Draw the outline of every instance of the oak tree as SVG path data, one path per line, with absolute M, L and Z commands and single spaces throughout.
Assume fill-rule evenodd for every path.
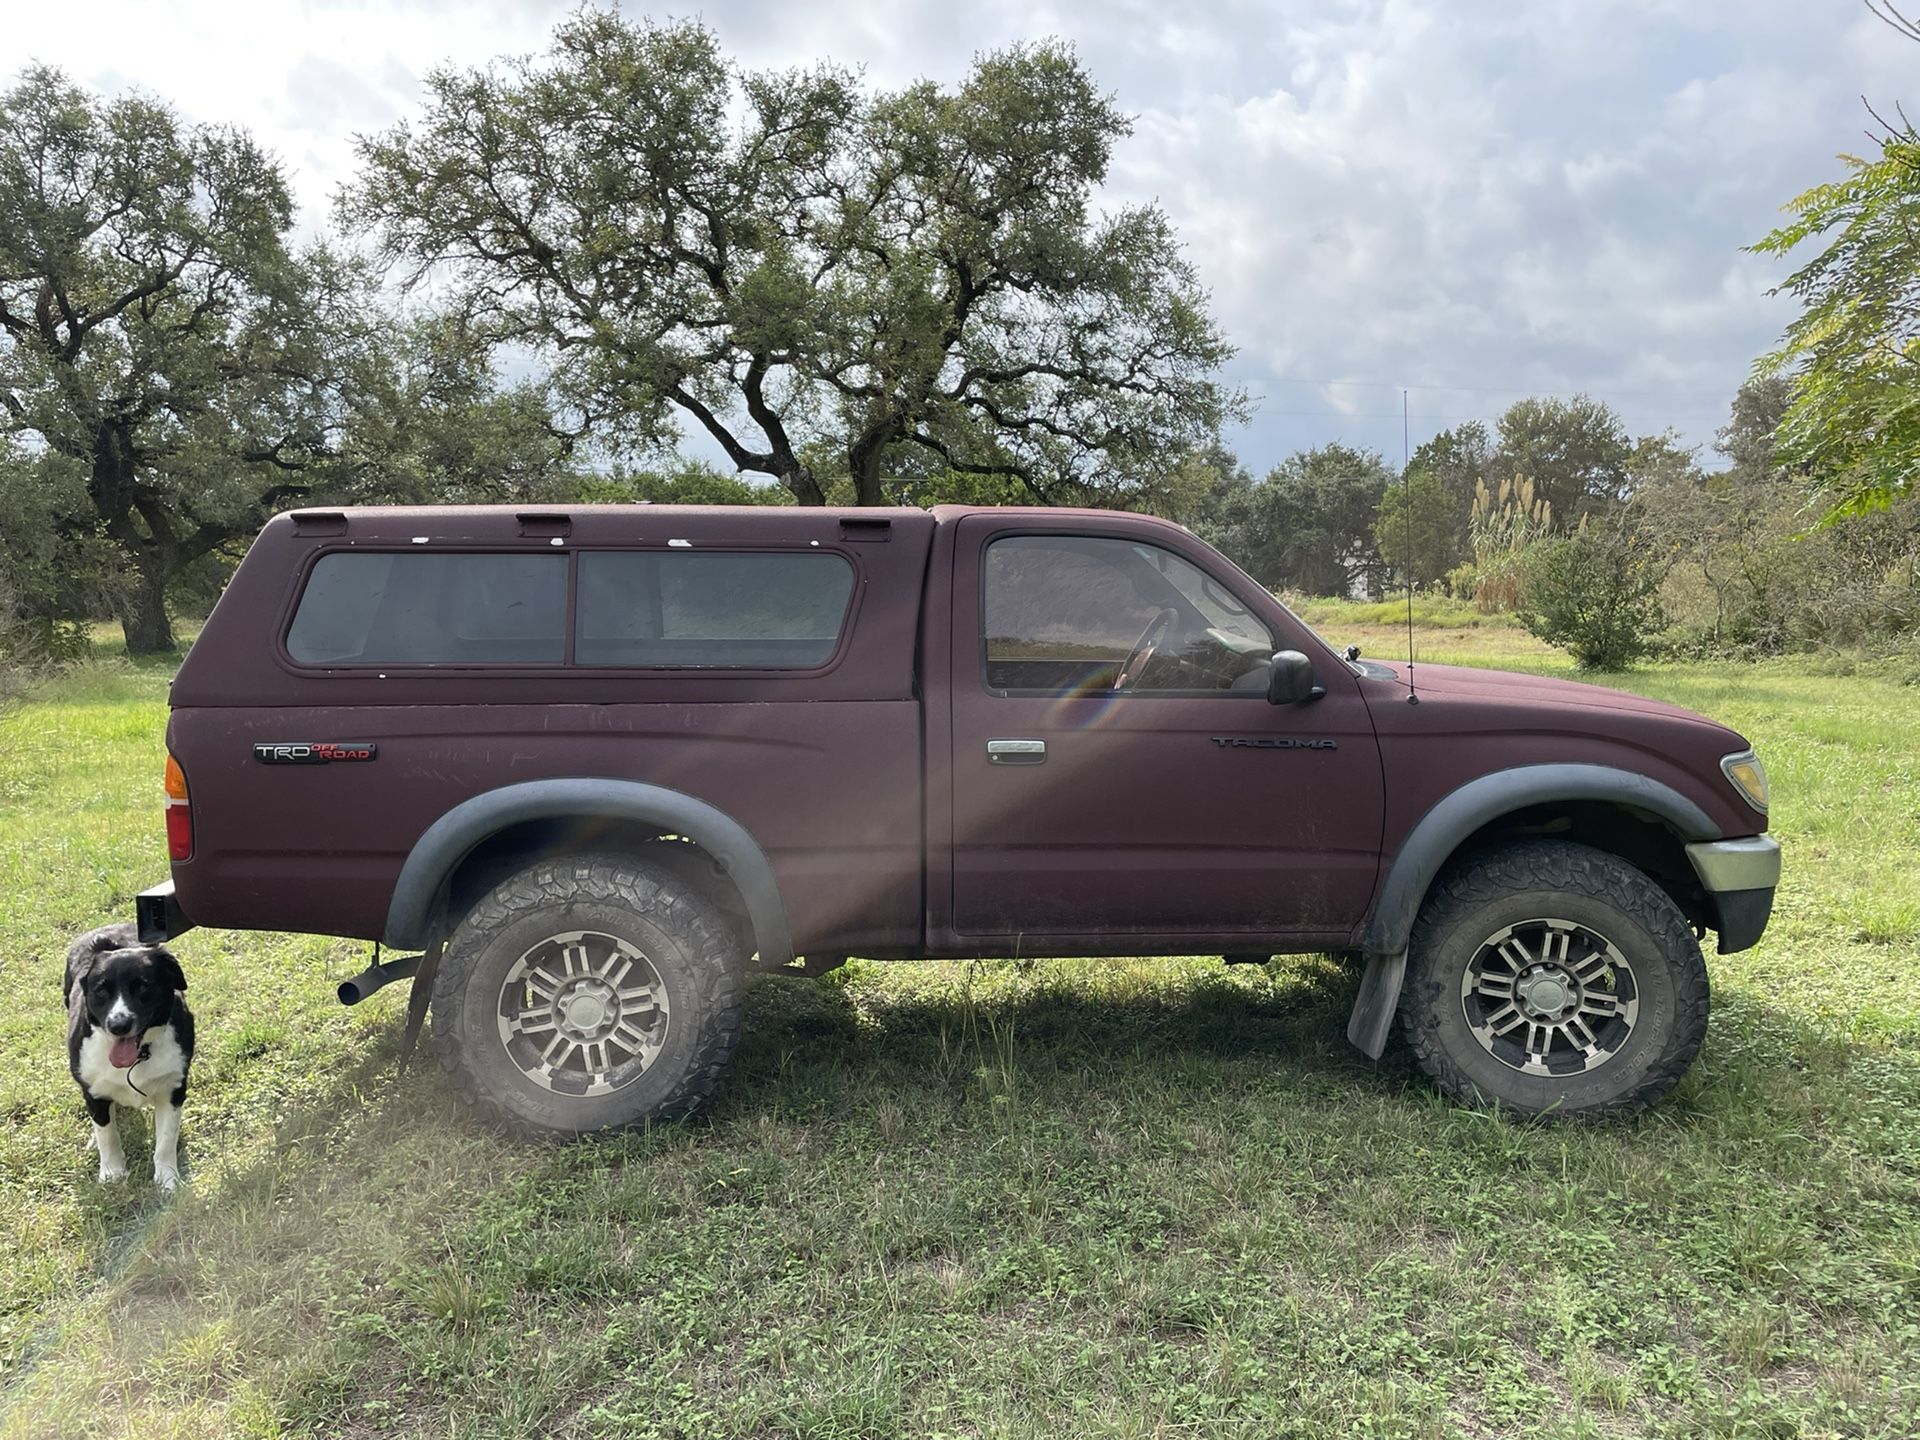
M 545 56 L 432 74 L 424 116 L 361 142 L 362 177 L 342 196 L 342 213 L 410 283 L 430 280 L 477 333 L 545 358 L 574 424 L 633 447 L 677 439 L 676 419 L 715 443 L 737 469 L 772 476 L 802 503 L 822 503 L 830 479 L 809 457 L 828 453 L 862 505 L 882 502 L 889 469 L 914 452 L 957 476 L 1001 477 L 1045 501 L 1131 495 L 1158 482 L 1165 459 L 1208 441 L 1243 402 L 1215 377 L 1229 351 L 1165 215 L 1152 206 L 1096 206 L 1112 150 L 1130 124 L 1062 45 L 1023 45 L 982 56 L 955 88 L 924 82 L 879 94 L 831 63 L 782 72 L 741 69 L 699 23 L 654 24 L 587 9 L 560 25 Z
M 242 130 L 184 123 L 169 108 L 137 94 L 107 101 L 87 93 L 54 69 L 30 66 L 0 98 L 0 424 L 15 435 L 53 490 L 64 486 L 73 503 L 55 518 L 78 538 L 105 537 L 125 572 L 111 592 L 131 652 L 163 651 L 174 644 L 165 601 L 168 578 L 219 544 L 255 529 L 264 513 L 308 494 L 310 463 L 326 449 L 339 416 L 326 391 L 346 275 L 323 254 L 298 254 L 289 243 L 294 208 L 278 165 Z

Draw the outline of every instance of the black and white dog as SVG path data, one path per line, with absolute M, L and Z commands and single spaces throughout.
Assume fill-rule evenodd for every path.
M 194 1019 L 181 994 L 187 986 L 177 959 L 165 947 L 141 945 L 134 924 L 122 923 L 92 931 L 74 941 L 67 955 L 64 985 L 69 1017 L 68 1048 L 71 1074 L 80 1087 L 93 1122 L 92 1145 L 99 1153 L 99 1181 L 110 1184 L 126 1179 L 127 1165 L 113 1111 L 115 1105 L 154 1109 L 154 1182 L 169 1191 L 179 1183 L 178 1140 L 194 1043 Z

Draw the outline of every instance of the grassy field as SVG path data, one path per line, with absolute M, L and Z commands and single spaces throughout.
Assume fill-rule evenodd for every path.
M 1 1433 L 16 1436 L 920 1436 L 1911 1436 L 1920 1432 L 1920 760 L 1910 688 L 1806 667 L 1656 666 L 1623 683 L 1726 719 L 1754 738 L 1771 769 L 1789 876 L 1764 945 L 1711 963 L 1717 1006 L 1702 1060 L 1668 1105 L 1630 1125 L 1523 1127 L 1444 1104 L 1395 1050 L 1374 1067 L 1339 1038 L 1355 978 L 1319 957 L 1234 969 L 1192 960 L 850 967 L 822 981 L 764 980 L 752 992 L 749 1037 L 717 1104 L 695 1124 L 567 1147 L 517 1147 L 476 1130 L 433 1070 L 396 1075 L 399 990 L 345 1012 L 330 989 L 365 953 L 334 941 L 200 931 L 180 942 L 203 1037 L 183 1145 L 191 1186 L 165 1201 L 143 1181 L 144 1131 L 129 1142 L 137 1180 L 114 1192 L 93 1184 L 81 1108 L 65 1073 L 57 975 L 71 933 L 130 912 L 130 895 L 165 872 L 157 808 L 166 669 L 106 660 L 40 687 L 0 718 L 0 965 L 14 1000 L 0 1012 L 0 1245 Z M 1497 625 L 1424 626 L 1423 655 L 1564 672 L 1564 662 Z M 1405 638 L 1376 617 L 1331 617 L 1331 637 L 1391 656 Z

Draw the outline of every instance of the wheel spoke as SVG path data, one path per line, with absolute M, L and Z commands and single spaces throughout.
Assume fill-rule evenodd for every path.
M 1508 938 L 1497 947 L 1496 954 L 1510 966 L 1516 975 L 1532 962 L 1533 958 L 1528 952 L 1517 934 Z
M 1603 1018 L 1611 1017 L 1620 1013 L 1618 1001 L 1614 995 L 1603 991 L 1591 991 L 1583 993 L 1579 1006 L 1581 1012 L 1590 1013 Z
M 1571 1040 L 1581 1049 L 1590 1049 L 1597 1045 L 1597 1038 L 1584 1019 L 1577 1015 L 1564 1022 L 1566 1032 Z
M 1609 958 L 1604 950 L 1596 948 L 1581 960 L 1570 967 L 1574 975 L 1585 985 L 1592 986 L 1603 976 L 1609 964 Z
M 560 983 L 541 969 L 529 969 L 525 976 L 525 982 L 529 989 L 539 998 L 550 1002 L 556 997 Z
M 1493 1035 L 1501 1036 L 1526 1023 L 1516 1006 L 1510 1003 L 1489 1015 L 1486 1022 Z
M 584 1048 L 587 1067 L 590 1073 L 596 1077 L 603 1077 L 611 1070 L 606 1042 L 602 1040 L 588 1043 Z
M 1528 1032 L 1524 1048 L 1531 1054 L 1544 1059 L 1551 1048 L 1553 1035 L 1553 1027 L 1536 1023 L 1529 1023 L 1527 1027 Z
M 658 1005 L 654 987 L 645 985 L 617 991 L 617 997 L 623 1008 L 652 1008 Z
M 518 1033 L 525 1034 L 554 1029 L 555 1023 L 550 1007 L 537 1007 L 523 1010 L 513 1018 L 513 1024 Z
M 646 1049 L 648 1044 L 647 1036 L 629 1020 L 622 1019 L 616 1026 L 609 1037 L 637 1056 Z

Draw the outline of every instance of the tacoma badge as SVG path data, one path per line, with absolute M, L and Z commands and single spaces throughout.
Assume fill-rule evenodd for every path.
M 1246 737 L 1233 737 L 1215 736 L 1210 740 L 1218 748 L 1298 749 L 1332 750 L 1337 748 L 1337 742 L 1330 738 Z

